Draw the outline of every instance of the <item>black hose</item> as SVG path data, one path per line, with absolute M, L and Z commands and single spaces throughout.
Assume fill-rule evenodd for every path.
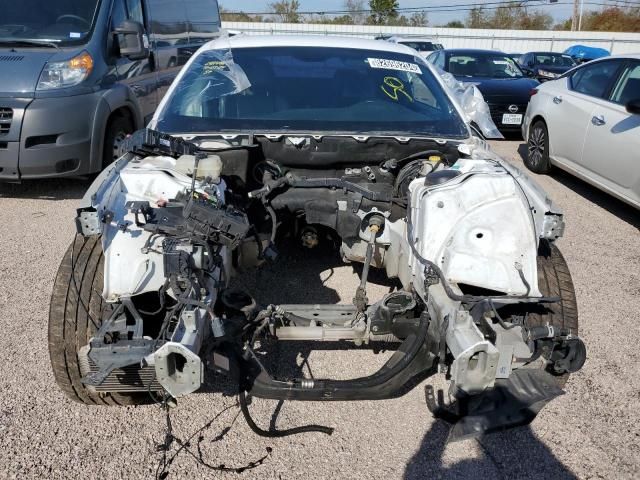
M 352 182 L 339 178 L 309 178 L 305 179 L 289 178 L 287 182 L 289 186 L 296 188 L 339 188 L 359 194 L 364 198 L 374 201 L 387 202 L 391 200 L 391 196 L 388 192 L 380 191 L 373 191 Z
M 272 228 L 270 240 L 271 244 L 275 244 L 275 242 L 277 231 L 277 218 L 275 210 L 273 208 L 270 204 L 266 203 L 264 205 L 270 217 L 272 224 Z
M 498 312 L 494 304 L 492 299 L 489 299 L 488 302 L 492 309 L 495 314 L 497 320 L 501 327 L 505 330 L 509 330 L 514 328 L 518 325 L 515 324 L 507 325 Z
M 309 425 L 291 428 L 284 430 L 263 430 L 255 423 L 250 414 L 245 391 L 241 389 L 239 393 L 239 402 L 241 410 L 246 421 L 251 430 L 256 434 L 263 437 L 272 438 L 279 438 L 303 433 L 314 432 L 323 433 L 327 435 L 332 435 L 334 428 L 317 425 Z
M 397 164 L 417 159 L 422 159 L 429 156 L 436 156 L 441 157 L 448 160 L 446 156 L 440 150 L 430 149 L 432 150 L 427 150 L 415 153 L 403 158 L 396 161 L 396 165 Z

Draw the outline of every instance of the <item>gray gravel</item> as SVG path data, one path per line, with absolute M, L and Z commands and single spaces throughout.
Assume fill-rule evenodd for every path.
M 242 466 L 265 455 L 267 446 L 274 449 L 262 466 L 241 475 L 212 473 L 185 454 L 178 456 L 170 469 L 170 478 L 461 478 L 640 478 L 640 366 L 638 317 L 640 313 L 640 216 L 637 211 L 561 172 L 551 177 L 538 177 L 539 182 L 565 210 L 569 229 L 559 244 L 568 261 L 577 290 L 582 335 L 588 347 L 588 362 L 583 370 L 570 378 L 565 395 L 551 403 L 531 426 L 482 439 L 446 445 L 447 425 L 433 420 L 425 405 L 422 386 L 397 400 L 354 403 L 287 403 L 278 408 L 278 402 L 255 400 L 252 408 L 258 421 L 266 427 L 278 411 L 276 423 L 280 428 L 312 422 L 337 427 L 332 437 L 314 433 L 270 441 L 254 436 L 240 417 L 223 439 L 215 441 L 222 428 L 229 426 L 238 412 L 235 406 L 193 439 L 194 448 L 199 436 L 204 459 L 210 463 Z M 0 455 L 0 478 L 153 478 L 159 457 L 154 445 L 163 437 L 164 418 L 158 407 L 118 408 L 85 407 L 68 401 L 56 387 L 49 366 L 47 346 L 47 321 L 49 297 L 56 269 L 73 234 L 74 207 L 88 184 L 69 180 L 36 182 L 18 186 L 0 185 L 0 329 Z M 304 258 L 296 254 L 286 266 L 271 267 L 275 272 L 253 272 L 246 277 L 250 290 L 262 299 L 284 301 L 351 302 L 358 274 L 332 256 L 320 253 Z M 283 362 L 292 359 L 306 371 L 307 359 L 314 376 L 329 375 L 342 378 L 373 371 L 387 357 L 367 351 L 282 351 L 278 352 Z M 184 438 L 201 428 L 221 409 L 235 403 L 229 388 L 219 377 L 211 376 L 206 391 L 180 401 L 172 416 L 176 434 Z M 521 166 L 518 141 L 496 143 L 495 149 Z M 390 287 L 377 275 L 373 294 L 382 295 Z M 274 281 L 270 273 L 286 273 Z M 431 380 L 442 385 L 442 377 Z

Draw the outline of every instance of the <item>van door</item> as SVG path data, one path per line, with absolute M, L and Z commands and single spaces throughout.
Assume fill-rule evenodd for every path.
M 154 66 L 154 57 L 152 53 L 149 58 L 138 60 L 131 60 L 125 57 L 118 58 L 116 64 L 117 80 L 130 88 L 138 100 L 141 109 L 145 124 L 150 120 L 158 104 L 157 88 L 158 90 L 157 78 Z M 145 20 L 145 15 L 142 0 L 114 0 L 111 18 L 111 32 L 126 20 L 133 20 L 143 25 L 148 33 L 148 24 Z

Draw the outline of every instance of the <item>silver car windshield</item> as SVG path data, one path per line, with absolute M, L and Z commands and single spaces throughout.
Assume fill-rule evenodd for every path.
M 212 50 L 201 53 L 188 68 L 158 116 L 157 128 L 166 132 L 257 131 L 314 131 L 348 133 L 415 135 L 461 138 L 469 137 L 468 129 L 445 90 L 422 59 L 406 54 L 360 49 L 286 46 L 280 47 L 239 48 L 232 51 Z

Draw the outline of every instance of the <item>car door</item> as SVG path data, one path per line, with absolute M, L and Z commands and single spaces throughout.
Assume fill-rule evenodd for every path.
M 640 100 L 640 59 L 627 62 L 619 71 L 613 86 L 606 99 L 595 99 L 590 121 L 587 130 L 582 157 L 578 163 L 580 168 L 584 169 L 584 173 L 607 189 L 640 203 L 640 115 L 634 115 L 626 111 L 625 105 L 632 100 Z
M 152 53 L 148 58 L 137 60 L 131 60 L 125 57 L 121 57 L 116 60 L 116 73 L 117 81 L 128 86 L 137 98 L 145 123 L 151 118 L 158 104 L 157 91 L 157 80 L 154 65 L 154 57 Z M 148 32 L 148 24 L 145 20 L 145 15 L 142 0 L 114 0 L 111 19 L 112 32 L 126 20 L 132 20 L 144 25 Z
M 572 75 L 554 82 L 547 92 L 551 97 L 545 117 L 549 133 L 550 147 L 550 154 L 554 161 L 561 164 L 569 165 L 579 163 L 581 159 L 587 132 L 596 99 L 602 99 L 606 97 L 616 76 L 615 75 L 622 64 L 622 60 L 616 59 L 589 64 L 575 71 Z

